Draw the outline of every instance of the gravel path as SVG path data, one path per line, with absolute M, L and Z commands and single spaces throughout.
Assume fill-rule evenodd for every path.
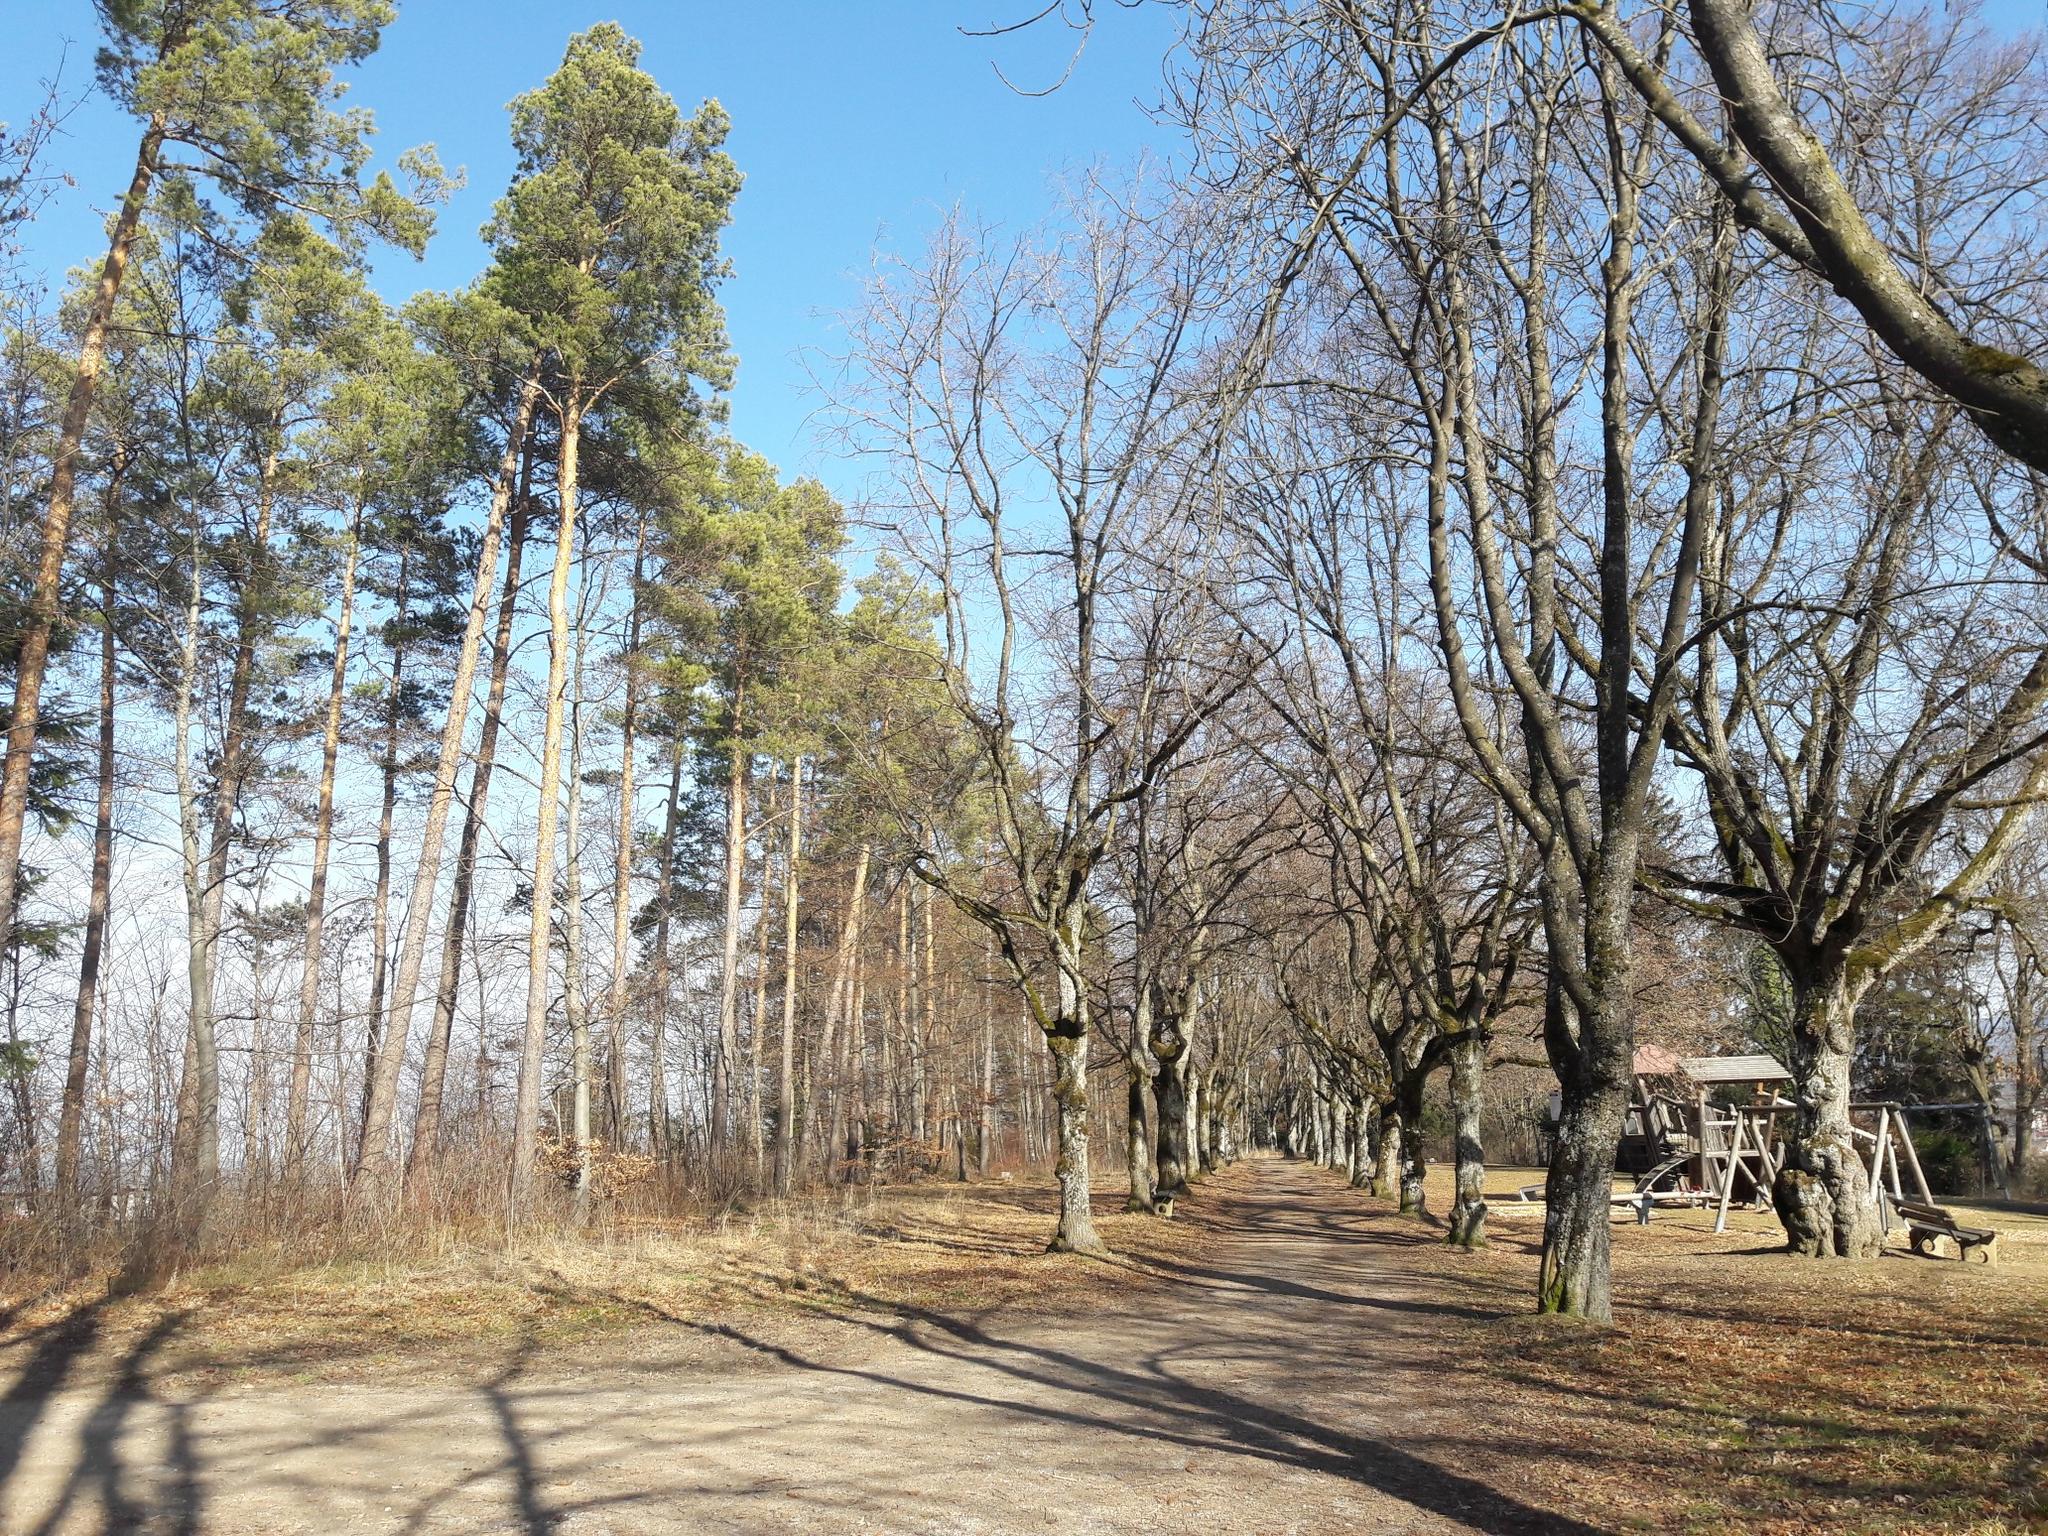
M 103 1382 L 51 1391 L 20 1375 L 0 1398 L 0 1530 L 19 1536 L 111 1530 L 188 1533 L 548 1532 L 568 1536 L 647 1532 L 1288 1533 L 1587 1530 L 1486 1485 L 1486 1410 L 1458 1401 L 1459 1379 L 1435 1368 L 1432 1339 L 1450 1304 L 1399 1272 L 1386 1247 L 1358 1240 L 1359 1197 L 1326 1172 L 1256 1157 L 1205 1183 L 1199 1200 L 1221 1231 L 1181 1285 L 1078 1316 L 850 1315 L 811 1327 L 797 1341 L 687 1323 L 646 1329 L 600 1356 L 529 1346 L 480 1379 L 184 1387 L 149 1380 L 147 1339 Z

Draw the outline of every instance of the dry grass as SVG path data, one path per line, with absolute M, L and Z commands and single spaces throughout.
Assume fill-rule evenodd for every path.
M 1622 1528 L 1682 1531 L 2011 1531 L 2048 1529 L 2048 1215 L 1947 1202 L 2002 1232 L 2000 1266 L 1912 1258 L 1895 1232 L 1892 1251 L 1868 1264 L 1825 1263 L 1791 1258 L 1769 1213 L 1735 1212 L 1728 1233 L 1714 1234 L 1712 1212 L 1660 1211 L 1651 1226 L 1614 1225 L 1616 1327 L 1598 1331 L 1529 1314 L 1542 1206 L 1517 1206 L 1512 1189 L 1541 1175 L 1507 1169 L 1491 1177 L 1494 1248 L 1477 1256 L 1406 1247 L 1450 1288 L 1503 1314 L 1455 1326 L 1447 1342 L 1495 1405 L 1491 1477 Z M 1449 1203 L 1448 1181 L 1430 1194 L 1437 1210 Z
M 252 1244 L 233 1259 L 193 1268 L 146 1295 L 120 1295 L 103 1274 L 70 1286 L 0 1299 L 0 1370 L 22 1366 L 54 1331 L 88 1319 L 95 1353 L 113 1360 L 126 1344 L 174 1321 L 171 1343 L 155 1353 L 159 1374 L 225 1370 L 340 1377 L 372 1363 L 388 1369 L 433 1370 L 491 1357 L 508 1343 L 587 1346 L 653 1322 L 701 1325 L 843 1313 L 849 1308 L 1058 1310 L 1167 1279 L 1162 1263 L 1189 1255 L 1202 1238 L 1196 1225 L 1122 1215 L 1106 1196 L 1098 1201 L 1097 1228 L 1116 1253 L 1115 1262 L 1044 1254 L 1054 1200 L 1049 1178 L 1020 1175 L 1012 1182 L 850 1188 L 700 1219 L 617 1219 L 581 1238 L 551 1233 L 512 1243 L 462 1241 L 434 1228 L 378 1258 L 347 1256 L 309 1263 L 289 1243 Z

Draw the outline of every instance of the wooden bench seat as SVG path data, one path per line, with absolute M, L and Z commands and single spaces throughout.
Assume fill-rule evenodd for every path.
M 1976 1249 L 1987 1264 L 1996 1263 L 1998 1234 L 1995 1230 L 1962 1225 L 1952 1212 L 1937 1206 L 1901 1201 L 1895 1208 L 1907 1225 L 1910 1244 L 1915 1253 L 1931 1257 L 1938 1256 L 1934 1245 L 1944 1236 L 1956 1244 L 1958 1261 L 1965 1260 Z

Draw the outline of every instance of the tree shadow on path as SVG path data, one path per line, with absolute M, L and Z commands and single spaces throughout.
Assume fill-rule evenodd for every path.
M 1263 1400 L 1189 1379 L 1177 1370 L 1172 1349 L 1151 1351 L 1131 1366 L 1116 1365 L 1024 1340 L 997 1337 L 974 1323 L 942 1313 L 899 1307 L 859 1292 L 847 1292 L 840 1321 L 895 1340 L 922 1354 L 972 1371 L 994 1371 L 1026 1386 L 1085 1400 L 1075 1406 L 924 1381 L 873 1366 L 836 1363 L 757 1336 L 734 1324 L 697 1322 L 640 1299 L 604 1292 L 616 1303 L 694 1332 L 730 1341 L 796 1370 L 843 1377 L 948 1402 L 1197 1450 L 1246 1456 L 1347 1480 L 1424 1510 L 1492 1532 L 1596 1536 L 1602 1528 L 1526 1504 L 1469 1476 L 1448 1470 L 1386 1439 L 1345 1430 Z

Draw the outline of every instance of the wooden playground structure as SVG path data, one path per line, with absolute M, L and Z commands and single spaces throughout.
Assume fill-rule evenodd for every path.
M 1661 1204 L 1715 1208 L 1715 1232 L 1724 1231 L 1731 1207 L 1767 1209 L 1785 1151 L 1779 1119 L 1797 1109 L 1778 1089 L 1792 1080 L 1789 1071 L 1769 1054 L 1682 1057 L 1656 1046 L 1643 1046 L 1635 1054 L 1632 1098 L 1621 1141 L 1616 1169 L 1635 1178 L 1635 1194 L 1614 1196 L 1616 1203 L 1635 1207 L 1643 1221 Z M 1932 1207 L 1933 1201 L 1899 1105 L 1888 1101 L 1851 1104 L 1852 1129 L 1882 1222 L 1888 1231 L 1903 1204 Z M 1906 1193 L 1908 1179 L 1917 1201 Z

